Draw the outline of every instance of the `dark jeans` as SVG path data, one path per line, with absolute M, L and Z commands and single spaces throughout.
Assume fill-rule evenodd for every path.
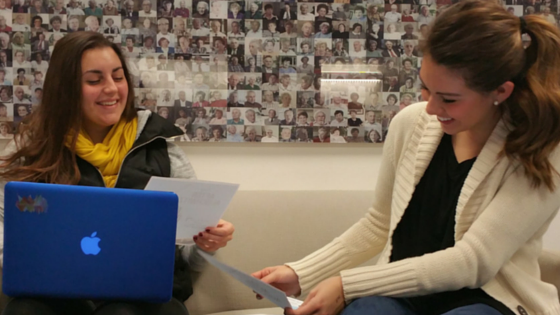
M 341 315 L 410 315 L 418 315 L 396 299 L 378 296 L 371 296 L 369 297 L 359 298 L 348 305 L 343 311 Z M 441 315 L 500 315 L 501 313 L 493 308 L 484 304 L 476 304 L 457 308 Z
M 189 315 L 185 305 L 174 297 L 170 302 L 162 304 L 139 303 L 121 302 L 103 302 L 96 306 L 93 302 L 85 300 L 44 299 L 35 299 L 17 298 L 10 301 L 1 315 Z

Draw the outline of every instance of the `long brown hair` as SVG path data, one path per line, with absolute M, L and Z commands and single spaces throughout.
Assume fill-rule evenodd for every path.
M 437 63 L 459 72 L 469 88 L 480 93 L 489 93 L 508 81 L 515 83 L 514 91 L 508 99 L 500 105 L 505 120 L 513 126 L 506 140 L 502 153 L 510 159 L 519 161 L 524 168 L 525 174 L 536 188 L 543 184 L 552 192 L 555 188 L 553 176 L 558 174 L 548 158 L 560 141 L 560 30 L 540 16 L 531 15 L 520 18 L 509 13 L 500 5 L 494 1 L 482 0 L 463 0 L 447 9 L 436 19 L 422 48 L 422 52 L 429 55 Z M 531 44 L 524 50 L 521 28 L 531 37 Z
M 91 32 L 75 32 L 69 34 L 58 41 L 54 50 L 44 82 L 44 95 L 39 108 L 20 124 L 19 129 L 20 135 L 15 138 L 17 150 L 14 154 L 0 158 L 1 163 L 0 176 L 7 181 L 27 181 L 66 184 L 76 184 L 80 178 L 80 174 L 76 162 L 74 151 L 77 135 L 82 126 L 82 72 L 81 65 L 83 52 L 90 49 L 109 47 L 113 49 L 122 63 L 123 70 L 129 87 L 127 103 L 122 116 L 129 121 L 136 117 L 136 112 L 134 106 L 134 90 L 124 58 L 119 48 L 114 44 L 105 39 L 102 34 Z M 66 137 L 70 134 L 74 135 L 69 149 L 65 144 Z

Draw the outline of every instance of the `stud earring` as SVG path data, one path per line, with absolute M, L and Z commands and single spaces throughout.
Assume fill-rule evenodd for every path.
M 500 105 L 499 104 L 499 102 L 498 101 L 494 101 L 493 105 L 496 106 Z

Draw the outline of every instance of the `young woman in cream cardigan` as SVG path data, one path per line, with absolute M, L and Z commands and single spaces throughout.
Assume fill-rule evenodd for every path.
M 424 56 L 420 74 L 424 103 L 408 106 L 392 120 L 385 144 L 382 163 L 372 205 L 365 217 L 332 242 L 301 260 L 261 270 L 253 275 L 291 295 L 309 294 L 298 310 L 286 309 L 287 315 L 328 314 L 436 315 L 560 314 L 558 292 L 554 286 L 541 281 L 538 260 L 542 250 L 542 236 L 560 208 L 560 153 L 557 148 L 560 141 L 560 31 L 544 19 L 533 15 L 521 19 L 508 13 L 495 0 L 464 0 L 446 10 L 435 21 L 423 48 Z M 377 255 L 379 260 L 375 266 L 355 267 Z M 522 33 L 530 35 L 531 44 L 524 50 Z

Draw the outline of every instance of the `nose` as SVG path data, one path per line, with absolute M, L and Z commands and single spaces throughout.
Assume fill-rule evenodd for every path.
M 112 77 L 109 77 L 106 81 L 105 85 L 103 89 L 103 92 L 107 94 L 113 94 L 118 92 L 118 88 L 116 83 Z
M 428 93 L 423 93 L 423 97 L 426 101 L 427 99 L 426 111 L 429 115 L 443 116 L 444 110 L 440 104 L 431 96 L 429 94 L 427 98 L 424 95 Z

